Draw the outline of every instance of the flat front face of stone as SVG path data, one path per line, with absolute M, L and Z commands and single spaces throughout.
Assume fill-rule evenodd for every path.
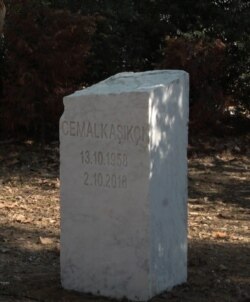
M 81 96 L 72 96 L 65 99 L 65 111 L 60 121 L 60 143 L 61 211 L 61 269 L 62 283 L 65 288 L 120 298 L 126 296 L 132 299 L 145 300 L 149 298 L 149 240 L 150 234 L 149 227 L 149 207 L 148 192 L 149 188 L 148 111 L 148 104 L 149 94 L 145 92 L 133 93 Z

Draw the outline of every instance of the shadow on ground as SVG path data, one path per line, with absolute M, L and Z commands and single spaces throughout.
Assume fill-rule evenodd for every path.
M 69 301 L 111 301 L 108 299 L 95 297 L 68 291 L 62 289 L 60 284 L 59 267 L 59 252 L 55 245 L 45 246 L 41 246 L 38 240 L 39 236 L 48 237 L 58 239 L 49 232 L 35 231 L 16 226 L 8 228 L 6 234 L 10 234 L 6 237 L 0 236 L 1 243 L 0 294 L 0 301 L 42 301 L 46 302 Z M 170 293 L 165 293 L 153 299 L 154 302 L 163 300 L 170 301 L 243 301 L 249 297 L 249 270 L 247 266 L 250 262 L 250 247 L 243 244 L 219 243 L 213 243 L 200 240 L 189 240 L 189 247 L 188 282 L 175 288 Z

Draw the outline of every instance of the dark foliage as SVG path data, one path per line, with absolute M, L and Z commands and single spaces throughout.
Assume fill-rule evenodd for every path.
M 182 69 L 187 71 L 190 76 L 190 116 L 191 124 L 201 127 L 205 127 L 223 117 L 226 106 L 233 105 L 231 96 L 226 94 L 226 84 L 228 80 L 228 76 L 224 71 L 227 67 L 228 63 L 228 59 L 226 55 L 227 51 L 226 45 L 220 40 L 210 41 L 206 41 L 202 39 L 194 40 L 178 37 L 180 38 L 169 38 L 166 42 L 165 53 L 165 57 L 161 67 L 165 69 Z
M 142 1 L 130 0 L 126 1 L 108 0 L 81 0 L 65 1 L 53 1 L 54 8 L 59 5 L 68 7 L 73 11 L 79 11 L 84 14 L 100 16 L 96 32 L 93 38 L 93 47 L 88 62 L 92 71 L 89 78 L 90 84 L 118 72 L 126 70 L 140 71 L 157 68 L 159 66 L 177 68 L 181 67 L 191 69 L 190 61 L 183 65 L 176 56 L 176 52 L 180 55 L 179 58 L 184 56 L 186 50 L 182 47 L 184 52 L 181 56 L 178 46 L 184 42 L 192 48 L 196 45 L 201 47 L 198 54 L 192 57 L 192 63 L 198 66 L 195 77 L 200 77 L 199 84 L 192 78 L 192 83 L 198 84 L 192 92 L 193 103 L 196 102 L 195 107 L 202 106 L 197 112 L 197 118 L 200 112 L 209 107 L 209 111 L 203 113 L 211 120 L 219 117 L 231 98 L 239 111 L 250 107 L 249 95 L 250 86 L 250 2 L 246 0 L 206 0 L 202 1 L 190 0 L 185 1 L 179 0 L 174 1 L 166 0 L 146 0 Z M 170 40 L 165 37 L 170 37 L 181 41 L 171 46 L 171 53 L 169 52 Z M 205 78 L 208 73 L 210 78 Z M 211 108 L 214 114 L 211 116 Z
M 7 53 L 5 63 L 3 65 L 3 55 L 0 55 L 0 76 L 3 80 L 4 95 L 0 102 L 0 127 L 8 134 L 18 134 L 33 135 L 40 138 L 57 132 L 57 124 L 62 108 L 62 96 L 80 87 L 82 83 L 90 85 L 120 71 L 140 71 L 159 68 L 185 69 L 190 73 L 191 83 L 191 128 L 203 128 L 217 123 L 223 119 L 229 105 L 234 105 L 237 111 L 245 112 L 250 109 L 250 2 L 246 0 L 206 0 L 202 1 L 192 0 L 156 0 L 130 0 L 126 1 L 114 0 L 21 0 L 6 0 L 8 14 L 5 32 Z
M 45 5 L 29 1 L 17 1 L 13 0 L 9 11 L 7 25 L 5 31 L 7 52 L 6 52 L 4 84 L 4 94 L 0 102 L 0 125 L 2 130 L 9 135 L 26 135 L 40 138 L 49 137 L 58 132 L 58 119 L 62 112 L 62 97 L 79 87 L 81 81 L 86 74 L 86 65 L 85 61 L 90 47 L 90 38 L 94 31 L 94 19 L 90 17 L 84 17 L 78 14 L 73 14 L 66 10 L 51 10 Z

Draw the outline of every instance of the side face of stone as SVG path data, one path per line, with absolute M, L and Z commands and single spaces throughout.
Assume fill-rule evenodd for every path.
M 151 281 L 152 295 L 157 294 L 176 285 L 186 281 L 187 277 L 187 167 L 187 157 L 188 117 L 189 80 L 187 73 L 182 73 L 177 79 L 163 87 L 158 87 L 151 93 L 149 109 L 150 141 L 150 191 L 149 198 L 150 202 L 151 226 Z
M 60 166 L 61 188 L 61 276 L 63 288 L 118 298 L 125 296 L 134 300 L 146 300 L 150 298 L 149 279 L 150 262 L 149 255 L 150 246 L 149 203 L 149 148 L 148 113 L 149 93 L 142 92 L 116 94 L 65 97 L 65 111 L 60 121 Z

